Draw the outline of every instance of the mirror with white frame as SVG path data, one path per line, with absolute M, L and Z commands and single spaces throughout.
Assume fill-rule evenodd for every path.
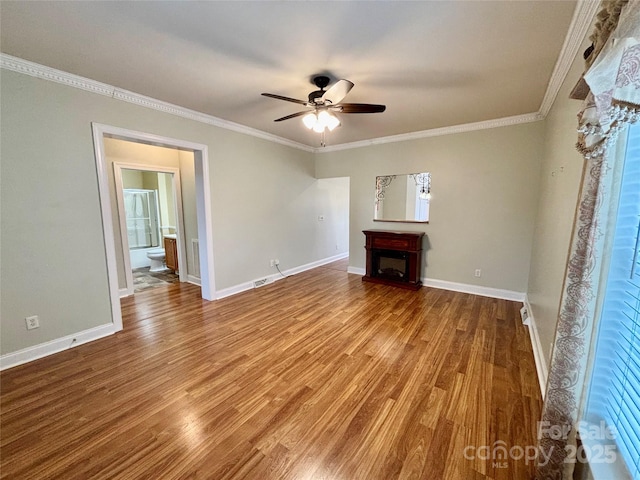
M 431 194 L 431 174 L 426 172 L 419 173 L 377 176 L 376 179 L 374 221 L 428 223 Z

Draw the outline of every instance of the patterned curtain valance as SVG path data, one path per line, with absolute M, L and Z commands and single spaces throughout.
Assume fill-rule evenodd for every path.
M 640 0 L 631 0 L 624 4 L 613 2 L 606 11 L 608 15 L 604 19 L 599 16 L 600 26 L 600 33 L 596 32 L 591 38 L 596 41 L 604 36 L 607 29 L 617 24 L 617 28 L 612 32 L 606 32 L 608 38 L 605 44 L 601 46 L 601 50 L 585 74 L 584 79 L 590 90 L 582 110 L 579 115 L 580 134 L 577 146 L 579 151 L 588 159 L 603 155 L 606 148 L 615 141 L 618 132 L 625 124 L 636 122 L 640 117 Z M 619 7 L 619 19 L 613 16 L 618 12 Z
M 597 15 L 592 34 L 589 37 L 592 43 L 591 47 L 586 51 L 590 54 L 585 55 L 586 70 L 592 65 L 604 47 L 611 34 L 617 26 L 622 8 L 628 3 L 628 0 L 609 0 L 603 2 Z
M 640 0 L 630 0 L 626 3 L 615 0 L 603 4 L 604 8 L 599 15 L 595 33 L 591 38 L 594 43 L 593 57 L 588 57 L 588 63 L 592 61 L 584 76 L 589 92 L 578 117 L 580 123 L 577 147 L 585 157 L 584 172 L 575 220 L 556 332 L 550 365 L 542 421 L 548 425 L 553 425 L 567 434 L 553 437 L 547 433 L 541 433 L 539 440 L 539 452 L 546 452 L 547 461 L 540 461 L 536 469 L 536 480 L 567 480 L 581 477 L 583 472 L 573 472 L 577 459 L 570 454 L 577 451 L 577 429 L 594 333 L 597 327 L 597 300 L 605 254 L 605 241 L 612 234 L 607 223 L 618 197 L 617 191 L 624 161 L 616 148 L 624 148 L 624 142 L 616 142 L 618 134 L 629 123 L 640 119 Z
M 589 37 L 592 43 L 585 51 L 583 55 L 585 60 L 585 72 L 592 65 L 602 50 L 610 36 L 617 26 L 622 7 L 626 5 L 629 0 L 605 0 L 600 4 L 593 31 Z M 578 100 L 585 100 L 590 90 L 582 75 L 570 94 L 570 98 Z

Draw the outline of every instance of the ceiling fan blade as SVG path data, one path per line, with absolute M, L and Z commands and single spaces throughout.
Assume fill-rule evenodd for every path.
M 370 104 L 347 103 L 341 103 L 343 104 L 333 105 L 331 108 L 342 113 L 378 113 L 386 111 L 386 105 Z
M 276 119 L 275 122 L 278 122 L 301 116 L 306 114 L 311 112 L 309 111 L 301 111 L 303 112 L 299 112 Z
M 268 97 L 286 101 L 295 103 L 307 106 L 310 104 L 306 101 L 291 98 L 269 93 L 262 93 L 261 95 Z
M 322 97 L 322 100 L 326 102 L 327 101 L 334 105 L 340 102 L 349 92 L 353 88 L 354 84 L 350 81 L 345 79 L 341 79 L 332 86 L 326 91 Z

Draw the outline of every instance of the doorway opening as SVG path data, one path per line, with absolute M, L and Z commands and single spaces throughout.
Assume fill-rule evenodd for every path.
M 124 276 L 119 275 L 120 296 L 127 296 L 143 290 L 169 283 L 190 281 L 200 285 L 199 275 L 194 275 L 196 268 L 186 259 L 194 257 L 193 246 L 198 245 L 195 201 L 193 197 L 195 183 L 189 175 L 181 176 L 179 152 L 154 146 L 142 146 L 111 139 L 105 140 L 107 159 L 113 160 L 112 154 L 118 152 L 118 147 L 129 155 L 141 154 L 152 156 L 150 164 L 142 165 L 113 161 L 118 223 L 116 227 L 116 247 L 119 235 Z M 154 163 L 154 153 L 161 159 L 174 156 L 176 167 L 163 167 Z M 193 165 L 193 156 L 189 151 L 184 160 Z M 183 190 L 192 192 L 184 202 Z M 188 222 L 190 229 L 184 228 Z
M 124 193 L 121 197 L 121 206 L 116 192 L 123 191 L 122 172 L 127 169 L 169 173 L 176 192 L 175 199 L 181 202 L 182 196 L 180 185 L 180 170 L 174 167 L 141 165 L 133 163 L 110 161 L 105 151 L 105 140 L 114 139 L 141 145 L 163 147 L 190 154 L 195 186 L 193 194 L 195 198 L 195 228 L 197 232 L 197 241 L 192 243 L 195 250 L 192 259 L 196 262 L 200 280 L 202 299 L 215 300 L 212 225 L 210 207 L 210 185 L 208 155 L 208 149 L 206 145 L 94 123 L 92 125 L 100 198 L 113 324 L 116 331 L 122 330 L 122 316 L 120 304 L 120 295 L 128 293 L 129 286 L 134 286 L 131 271 L 131 257 L 123 253 L 129 251 L 126 218 L 124 214 Z M 179 265 L 187 266 L 186 243 L 182 218 L 183 212 L 181 207 L 175 207 L 176 223 L 176 240 L 181 246 L 177 249 L 178 267 L 182 281 L 188 281 L 187 268 L 180 270 Z M 158 233 L 163 239 L 168 235 Z M 119 277 L 127 277 L 124 283 Z M 124 239 L 128 247 L 124 248 Z M 118 216 L 120 210 L 124 215 Z M 158 225 L 168 227 L 173 225 Z M 120 235 L 121 230 L 126 235 Z M 130 277 L 126 276 L 128 270 Z

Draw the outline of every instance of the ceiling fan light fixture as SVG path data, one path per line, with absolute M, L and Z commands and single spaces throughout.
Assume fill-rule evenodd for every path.
M 340 119 L 333 112 L 349 114 L 376 113 L 385 112 L 386 105 L 353 103 L 341 103 L 344 98 L 354 86 L 353 82 L 345 79 L 338 80 L 332 87 L 325 91 L 330 81 L 329 77 L 320 75 L 313 78 L 313 82 L 319 90 L 311 92 L 308 96 L 308 101 L 283 96 L 269 93 L 262 93 L 263 96 L 311 107 L 312 111 L 301 111 L 273 120 L 277 122 L 302 117 L 303 124 L 307 128 L 321 134 L 323 139 L 320 145 L 324 146 L 324 135 L 327 130 L 331 132 L 341 125 Z
M 312 112 L 304 116 L 302 120 L 305 126 L 309 129 L 313 129 L 317 122 L 317 118 L 315 114 L 315 113 Z
M 326 110 L 321 110 L 317 115 L 313 113 L 308 114 L 303 117 L 303 122 L 307 128 L 312 129 L 318 133 L 322 133 L 326 129 L 333 131 L 336 127 L 340 125 L 339 119 Z
M 322 124 L 324 126 L 328 126 L 331 116 L 327 110 L 321 110 L 318 114 L 318 122 Z
M 331 131 L 332 131 L 341 124 L 340 120 L 335 116 L 334 115 L 330 115 L 330 116 L 327 123 L 327 128 Z

